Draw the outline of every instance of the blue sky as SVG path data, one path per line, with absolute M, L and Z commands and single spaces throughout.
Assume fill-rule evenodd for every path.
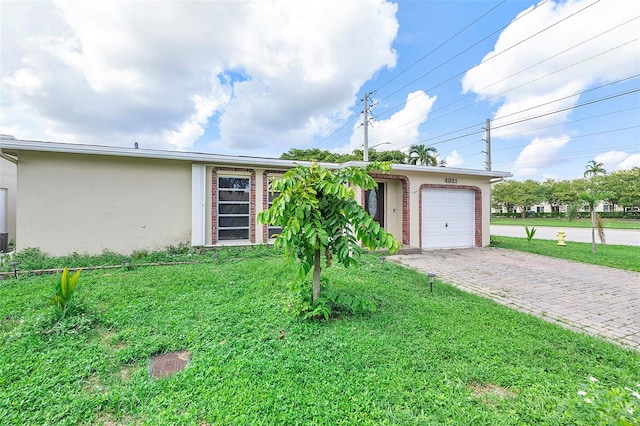
M 512 172 L 516 179 L 579 178 L 588 160 L 597 159 L 610 171 L 640 167 L 640 2 L 624 0 L 526 1 L 409 1 L 387 2 L 378 0 L 334 1 L 214 1 L 24 2 L 0 0 L 1 64 L 0 133 L 25 139 L 94 144 L 151 148 L 276 157 L 291 148 L 318 148 L 346 152 L 362 147 L 362 96 L 371 93 L 370 145 L 380 149 L 406 149 L 415 142 L 434 146 L 450 167 L 478 169 L 485 168 L 484 122 L 492 119 L 492 169 Z

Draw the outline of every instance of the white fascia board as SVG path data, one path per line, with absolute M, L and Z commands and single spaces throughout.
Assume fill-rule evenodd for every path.
M 87 145 L 51 142 L 10 139 L 0 138 L 0 151 L 32 151 L 115 156 L 189 161 L 217 165 L 254 166 L 272 168 L 291 168 L 300 165 L 307 166 L 312 163 L 308 161 L 287 160 L 263 157 L 238 156 L 204 153 L 142 149 L 93 145 Z M 510 177 L 513 175 L 509 172 L 454 168 L 448 167 L 436 167 L 400 164 L 392 164 L 392 170 L 397 171 L 407 171 L 446 174 L 455 174 L 492 177 Z M 320 163 L 323 167 L 332 169 L 353 166 L 366 166 L 366 162 L 355 161 L 341 164 L 333 163 Z
M 501 171 L 494 171 L 471 169 L 467 169 L 448 167 L 414 165 L 391 163 L 392 171 L 402 171 L 425 172 L 441 174 L 454 174 L 489 177 L 510 177 L 513 175 L 509 172 Z M 353 162 L 342 163 L 341 167 L 360 166 L 364 166 L 368 163 L 359 161 L 351 161 Z
M 235 165 L 243 165 L 292 168 L 296 163 L 305 164 L 311 164 L 307 162 L 300 162 L 262 157 L 237 156 L 216 154 L 142 149 L 117 147 L 93 145 L 85 145 L 49 142 L 0 139 L 0 150 L 9 151 L 32 151 L 79 154 L 114 156 L 176 160 L 216 164 Z

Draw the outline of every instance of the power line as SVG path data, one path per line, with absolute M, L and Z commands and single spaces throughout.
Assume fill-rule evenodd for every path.
M 484 99 L 487 100 L 501 96 L 508 92 L 524 86 L 587 61 L 599 56 L 607 53 L 636 41 L 639 39 L 635 39 L 627 42 L 604 51 L 590 57 L 534 79 Z M 636 17 L 609 29 L 589 39 L 584 41 L 533 65 L 491 84 L 485 88 L 489 87 L 514 76 L 570 50 L 578 46 L 616 29 L 640 17 Z M 563 21 L 598 2 L 596 2 L 584 8 L 529 37 L 513 45 L 481 63 L 485 63 L 489 60 L 507 51 L 521 43 Z M 464 74 L 475 67 L 475 66 L 454 75 L 448 79 L 443 81 L 436 85 L 431 87 L 423 92 L 429 92 Z M 388 112 L 405 105 L 409 102 L 417 98 L 420 94 L 408 98 L 406 102 L 399 103 L 381 112 Z M 436 117 L 429 120 L 431 122 L 436 119 L 446 116 L 475 105 L 474 103 L 442 115 Z M 472 93 L 459 99 L 436 110 L 440 110 L 472 95 Z M 417 121 L 417 119 L 406 122 L 397 128 L 399 129 L 416 121 Z
M 625 92 L 620 92 L 616 94 L 600 98 L 572 106 L 525 118 L 517 121 L 504 124 L 497 126 L 493 126 L 493 130 L 522 122 L 531 120 L 553 114 L 607 100 L 626 95 L 639 91 L 640 89 L 637 89 Z M 605 84 L 547 102 L 502 116 L 500 119 L 515 115 L 569 98 L 593 91 L 605 87 L 632 79 L 640 76 L 640 73 L 636 75 Z M 439 144 L 463 138 L 481 132 L 481 127 L 484 123 L 475 123 L 475 124 L 436 136 L 424 139 L 414 143 L 419 144 L 439 139 L 446 136 L 464 131 L 472 128 L 477 127 L 477 131 L 439 141 L 429 145 Z M 401 149 L 411 146 L 407 145 L 399 148 Z M 372 140 L 372 142 L 381 138 L 377 137 Z M 384 135 L 387 135 L 391 132 L 388 132 Z M 494 122 L 500 120 L 496 119 Z
M 419 76 L 415 79 L 406 84 L 388 95 L 379 100 L 382 101 L 390 97 L 433 72 L 475 47 L 506 28 L 511 25 L 518 20 L 523 18 L 535 10 L 539 8 L 543 4 L 547 1 L 539 4 L 532 9 L 521 15 L 512 21 L 496 30 L 482 39 L 448 59 L 434 68 Z
M 519 74 L 545 62 L 569 51 L 619 28 L 635 20 L 640 18 L 640 16 L 637 16 L 631 19 L 613 27 L 597 35 L 572 46 L 572 47 L 566 49 L 542 60 L 506 77 L 480 89 L 479 89 L 474 93 L 470 93 L 433 111 L 439 111 L 472 96 L 476 93 L 484 90 Z M 488 100 L 499 96 L 505 93 L 504 91 L 500 93 L 483 99 L 484 100 Z M 461 109 L 454 111 L 455 112 Z
M 501 128 L 516 124 L 523 122 L 528 121 L 550 115 L 565 111 L 570 110 L 592 104 L 635 93 L 640 91 L 640 87 L 626 92 L 620 92 L 616 94 L 600 98 L 580 104 L 541 114 L 501 125 L 493 127 L 493 129 Z M 513 115 L 522 112 L 521 110 L 520 112 L 519 112 L 508 115 Z
M 614 129 L 610 129 L 598 132 L 574 136 L 570 137 L 570 140 L 578 139 L 586 137 L 618 132 L 628 130 L 640 128 L 640 125 L 634 125 L 636 126 L 631 126 L 620 128 Z M 518 145 L 501 148 L 492 150 L 495 152 L 521 148 L 523 148 L 530 145 L 528 143 L 524 145 Z M 540 145 L 548 143 L 552 143 L 557 141 L 557 139 L 551 139 L 553 140 L 539 142 L 535 145 Z M 633 146 L 638 146 L 636 145 L 630 145 Z
M 563 18 L 560 20 L 523 39 L 516 43 L 495 54 L 490 57 L 485 57 L 479 64 L 448 79 L 436 86 L 430 89 L 431 90 L 463 74 L 467 71 L 471 69 L 486 63 L 507 52 L 521 44 L 561 23 L 594 5 L 601 0 L 596 0 L 596 1 Z M 419 80 L 434 71 L 438 69 L 452 60 L 464 53 L 513 23 L 517 20 L 536 9 L 537 7 L 522 15 L 521 15 L 506 26 L 501 28 L 468 48 L 460 52 L 446 61 L 403 86 L 380 100 L 381 101 L 389 97 Z
M 535 132 L 543 129 L 562 126 L 568 124 L 582 121 L 595 119 L 628 111 L 636 109 L 640 109 L 640 106 L 633 107 L 627 108 L 621 110 L 613 111 L 596 115 L 568 121 L 561 123 L 552 125 L 544 126 L 539 127 L 522 132 L 517 132 L 505 134 L 500 135 L 501 138 L 514 135 L 523 135 L 529 133 Z
M 492 130 L 505 127 L 523 122 L 532 120 L 564 111 L 577 108 L 608 100 L 638 92 L 640 91 L 640 88 L 635 89 L 600 98 L 565 108 L 534 116 L 497 126 L 493 126 Z M 437 145 L 475 135 L 483 131 L 483 129 L 476 130 L 477 131 L 442 140 L 429 144 L 430 146 Z M 428 138 L 399 148 L 400 149 L 408 147 L 415 144 L 420 144 L 432 140 L 439 139 L 436 137 L 432 138 Z M 478 126 L 482 125 L 482 123 L 477 125 Z
M 453 35 L 433 49 L 424 55 L 407 67 L 381 85 L 375 90 L 376 92 L 390 83 L 399 77 L 419 63 L 461 34 L 483 18 L 489 14 L 497 8 L 506 2 L 506 0 L 504 0 L 489 10 Z M 547 3 L 548 0 L 546 0 L 540 4 Z M 502 29 L 506 28 L 506 26 L 501 28 Z

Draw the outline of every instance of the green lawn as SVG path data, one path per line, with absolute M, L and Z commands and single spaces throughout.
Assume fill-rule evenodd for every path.
M 636 246 L 612 245 L 607 245 L 597 244 L 597 254 L 591 253 L 591 243 L 566 242 L 566 246 L 558 246 L 556 240 L 540 240 L 535 238 L 529 243 L 526 238 L 517 238 L 491 235 L 491 246 L 533 253 L 603 266 L 640 272 L 640 247 Z
M 571 227 L 591 228 L 591 219 L 575 219 L 571 221 L 560 218 L 527 218 L 523 219 L 519 218 L 491 218 L 491 224 L 498 225 L 505 225 L 538 226 Z M 640 220 L 630 219 L 602 219 L 604 228 L 617 229 L 640 229 Z
M 132 270 L 82 271 L 78 292 L 85 295 L 86 314 L 52 323 L 52 311 L 43 300 L 52 291 L 52 276 L 0 280 L 0 424 L 174 424 L 197 425 L 232 424 L 338 424 L 505 425 L 574 424 L 563 412 L 565 407 L 585 404 L 577 393 L 594 375 L 605 388 L 640 384 L 640 354 L 588 336 L 575 333 L 438 282 L 429 294 L 426 276 L 387 262 L 382 267 L 374 256 L 366 257 L 362 268 L 347 270 L 334 266 L 323 273 L 332 289 L 377 301 L 378 312 L 320 322 L 298 320 L 282 310 L 285 289 L 296 268 L 277 255 L 251 259 L 229 258 L 220 263 L 136 268 Z M 187 349 L 192 357 L 188 368 L 169 379 L 149 379 L 148 358 L 156 353 Z

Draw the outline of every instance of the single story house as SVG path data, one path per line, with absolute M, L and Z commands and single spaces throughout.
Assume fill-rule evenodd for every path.
M 6 136 L 0 139 L 1 158 L 16 165 L 17 189 L 15 196 L 15 234 L 16 250 L 36 246 L 49 255 L 62 255 L 74 252 L 92 254 L 108 250 L 127 254 L 137 250 L 153 250 L 184 243 L 194 246 L 214 246 L 270 243 L 278 231 L 256 222 L 257 213 L 269 207 L 274 195 L 269 192 L 269 183 L 300 162 L 270 158 L 239 156 L 19 140 Z M 392 172 L 372 174 L 379 185 L 376 190 L 364 192 L 356 188 L 356 197 L 378 222 L 405 246 L 428 249 L 485 246 L 489 244 L 490 196 L 492 180 L 511 176 L 506 172 L 394 164 Z M 345 164 L 324 164 L 328 169 L 365 164 L 356 162 Z

